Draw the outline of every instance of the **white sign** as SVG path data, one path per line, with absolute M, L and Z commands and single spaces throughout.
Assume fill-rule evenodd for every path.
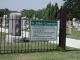
M 53 20 L 48 21 L 44 21 L 40 20 L 42 21 L 31 21 L 30 24 L 30 40 L 51 40 L 52 41 L 57 40 L 57 21 L 51 21 Z

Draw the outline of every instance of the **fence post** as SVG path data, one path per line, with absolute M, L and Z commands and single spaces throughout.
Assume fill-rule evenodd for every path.
M 2 38 L 2 17 L 0 17 L 0 24 L 1 32 L 0 37 L 1 35 L 0 42 L 0 52 L 1 54 L 1 50 Z
M 59 39 L 59 47 L 63 50 L 65 50 L 66 44 L 66 25 L 67 13 L 67 8 L 64 6 L 62 6 L 60 12 L 60 26 Z

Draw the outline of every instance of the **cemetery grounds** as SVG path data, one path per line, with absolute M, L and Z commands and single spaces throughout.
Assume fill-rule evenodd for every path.
M 80 31 L 79 31 L 76 29 L 72 29 L 72 30 L 71 34 L 67 34 L 66 37 L 69 38 L 80 40 Z
M 27 53 L 12 53 L 12 54 L 0 54 L 0 60 L 80 60 L 80 50 L 79 49 L 75 49 L 75 48 L 66 48 L 66 51 L 58 51 L 58 50 L 55 50 L 55 51 L 47 51 L 47 52 L 27 52 Z M 77 31 L 73 31 L 71 35 L 67 35 L 67 37 L 75 38 L 75 39 L 79 39 L 80 37 L 79 36 L 80 35 L 80 32 Z M 34 48 L 40 48 L 41 47 L 41 45 L 39 47 L 37 46 L 35 47 L 35 43 L 33 42 L 33 44 L 32 43 L 29 43 L 29 45 L 33 46 L 33 50 Z M 20 49 L 24 49 L 24 45 L 25 43 L 20 43 L 21 46 L 19 47 Z M 5 33 L 2 33 L 2 39 L 4 39 L 5 36 L 7 35 Z M 0 44 L 2 40 L 1 40 L 1 33 L 0 33 Z M 54 45 L 52 44 L 50 45 L 48 44 L 49 45 L 48 47 L 50 47 L 51 48 L 51 45 Z M 14 44 L 13 44 L 13 48 L 12 49 L 14 49 L 15 46 L 14 46 Z M 2 45 L 2 47 L 4 49 L 4 45 Z M 8 47 L 6 46 L 7 48 L 6 49 L 8 48 L 11 46 Z M 28 43 L 25 44 L 28 45 Z M 26 46 L 26 48 L 29 46 Z M 47 44 L 47 42 L 45 44 Z M 42 44 L 41 42 L 40 44 Z M 16 45 L 17 45 L 17 42 Z M 76 36 L 74 37 L 74 36 Z M 52 47 L 53 48 L 53 46 Z M 3 41 L 4 42 L 4 41 Z M 37 43 L 36 44 L 37 44 Z M 18 48 L 18 47 L 17 47 Z M 47 47 L 46 47 L 47 48 Z
M 71 48 L 66 48 L 66 51 L 60 51 L 56 50 L 52 51 L 38 52 L 33 52 L 19 53 L 3 54 L 0 54 L 0 60 L 80 60 L 80 50 L 79 49 Z M 34 48 L 38 49 L 36 48 L 40 49 L 44 49 L 44 42 L 35 42 L 37 43 L 33 42 L 30 42 L 26 43 L 28 42 L 22 43 L 16 43 L 16 45 L 14 43 L 10 44 L 7 44 L 6 42 L 5 47 L 3 43 L 5 43 L 4 39 L 5 40 L 6 33 L 1 33 L 0 31 L 0 39 L 1 49 L 7 49 L 5 50 L 9 49 L 12 50 L 10 49 L 15 50 L 16 50 L 16 53 L 19 47 L 20 50 L 25 50 L 23 49 L 27 50 L 28 47 L 29 51 L 31 49 L 36 49 Z M 80 37 L 80 32 L 75 29 L 71 31 L 73 32 L 69 35 L 67 35 L 68 38 L 79 39 L 80 39 L 79 35 Z M 45 42 L 45 49 L 54 49 L 56 46 L 53 44 L 52 43 L 48 44 L 47 43 L 49 42 Z M 39 46 L 36 45 L 40 44 L 39 45 Z M 26 48 L 25 46 L 26 44 Z M 15 48 L 16 46 L 16 49 Z
M 70 51 L 70 49 L 66 51 L 56 51 L 44 52 L 40 52 L 26 53 L 21 53 L 7 54 L 0 54 L 0 60 L 80 60 L 80 50 L 75 49 L 71 49 Z

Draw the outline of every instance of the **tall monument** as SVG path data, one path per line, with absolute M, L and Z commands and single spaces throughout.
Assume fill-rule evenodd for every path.
M 21 34 L 21 14 L 19 13 L 11 13 L 9 17 L 9 34 L 16 36 L 20 36 Z

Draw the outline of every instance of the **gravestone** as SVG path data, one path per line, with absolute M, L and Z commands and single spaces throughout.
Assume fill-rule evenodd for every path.
M 8 33 L 10 34 L 6 35 L 6 42 L 9 43 L 16 41 L 17 41 L 16 38 L 17 37 L 18 37 L 18 41 L 21 35 L 21 14 L 19 13 L 11 13 L 9 16 L 9 20 Z
M 73 17 L 72 22 L 73 27 L 75 27 L 76 23 L 76 18 L 74 18 Z
M 4 15 L 3 18 L 2 27 L 6 27 L 6 23 L 7 15 Z
M 71 20 L 68 20 L 67 23 L 67 34 L 71 34 L 72 30 Z
M 33 16 L 33 20 L 37 19 L 36 18 L 34 14 Z
M 20 18 L 21 15 L 16 13 L 12 13 L 10 14 L 9 27 L 9 34 L 16 36 L 20 36 L 21 34 L 21 19 L 20 21 L 21 17 Z
M 22 17 L 21 20 L 21 28 L 22 30 L 26 29 L 26 17 Z
M 78 31 L 80 31 L 80 21 L 78 21 Z
M 79 28 L 78 27 L 78 21 L 75 21 L 78 19 L 74 18 L 72 20 L 74 30 L 75 29 Z
M 29 31 L 29 18 L 27 17 L 22 17 L 21 20 L 21 30 L 22 30 L 25 31 L 23 30 Z

